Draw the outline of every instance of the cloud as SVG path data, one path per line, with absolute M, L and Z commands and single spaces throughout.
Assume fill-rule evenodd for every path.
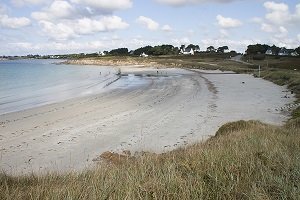
M 150 18 L 142 16 L 139 16 L 137 20 L 136 21 L 136 22 L 150 30 L 154 31 L 158 29 L 159 28 L 159 24 L 155 21 Z
M 275 28 L 271 25 L 266 23 L 262 23 L 261 26 L 261 30 L 265 32 L 269 32 L 270 33 L 275 32 Z
M 11 17 L 7 14 L 8 8 L 7 9 L 6 5 L 0 4 L 0 27 L 14 29 L 23 28 L 21 27 L 29 26 L 31 23 L 30 19 L 29 19 L 25 17 Z
M 254 17 L 250 19 L 250 22 L 254 23 L 258 23 L 259 24 L 263 22 L 263 19 L 258 17 Z
M 35 5 L 42 4 L 50 1 L 47 0 L 11 0 L 12 3 L 16 6 L 32 5 Z
M 222 28 L 226 29 L 227 28 L 233 28 L 238 27 L 242 25 L 242 22 L 236 19 L 223 17 L 222 15 L 217 15 L 216 20 L 217 18 L 218 25 Z
M 76 34 L 72 27 L 62 23 L 55 24 L 51 22 L 47 21 L 40 21 L 39 23 L 42 27 L 42 31 L 49 37 L 52 39 L 57 40 L 67 40 L 75 37 L 76 35 Z
M 60 19 L 66 19 L 71 18 L 78 13 L 77 12 L 75 8 L 70 3 L 66 1 L 57 0 L 51 3 L 49 7 L 44 9 L 44 11 L 38 12 L 34 12 L 31 14 L 32 18 L 36 19 L 37 20 L 41 20 Z
M 289 10 L 289 6 L 287 4 L 283 3 L 278 3 L 271 1 L 269 1 L 264 3 L 264 7 L 266 8 L 267 12 L 266 16 L 265 14 L 265 19 L 270 23 L 276 25 L 280 25 L 293 24 L 300 25 L 300 4 L 297 4 L 295 7 L 295 12 L 293 13 Z
M 276 44 L 276 46 L 289 48 L 293 49 L 298 47 L 299 46 L 299 42 L 298 44 L 297 38 L 290 38 L 286 37 L 282 38 L 275 37 L 271 37 L 269 43 L 272 44 Z
M 111 15 L 113 11 L 128 8 L 132 6 L 131 0 L 117 0 L 113 1 L 107 0 L 73 0 L 69 1 L 65 0 L 55 0 L 50 4 L 46 7 L 39 11 L 32 12 L 31 17 L 37 20 L 43 20 L 52 21 L 58 19 L 72 19 L 86 17 L 90 17 L 104 15 Z
M 220 32 L 220 37 L 223 38 L 228 38 L 229 36 L 229 32 L 227 30 L 223 29 L 221 29 Z
M 119 17 L 117 16 L 104 16 L 99 20 L 95 20 L 88 18 L 79 19 L 77 24 L 75 26 L 76 32 L 79 34 L 90 34 L 98 32 L 105 32 L 117 30 L 122 29 L 128 28 L 126 27 L 130 26 Z
M 104 47 L 104 43 L 102 41 L 84 42 L 67 41 L 65 42 L 59 41 L 61 42 L 53 42 L 37 43 L 23 42 L 19 42 L 7 43 L 6 47 L 8 52 L 12 52 L 14 54 L 46 54 L 58 54 L 62 53 L 62 54 L 66 53 L 75 52 L 73 53 L 86 52 L 96 52 L 100 50 L 100 49 Z
M 89 7 L 91 10 L 95 10 L 105 12 L 114 12 L 112 11 L 127 9 L 132 7 L 132 0 L 71 0 L 72 3 L 80 4 L 80 5 Z
M 300 34 L 297 35 L 298 41 L 300 44 Z
M 155 0 L 159 3 L 160 3 L 172 6 L 181 6 L 194 4 L 209 3 L 227 3 L 235 1 L 240 1 L 238 0 Z
M 6 14 L 7 10 L 6 6 L 1 4 L 0 5 L 0 16 L 2 14 Z
M 288 31 L 285 27 L 281 26 L 279 28 L 278 34 L 274 35 L 278 38 L 284 38 L 288 35 Z
M 96 40 L 90 41 L 81 41 L 83 40 L 77 41 L 72 40 L 70 41 L 50 41 L 39 43 L 21 42 L 23 41 L 9 43 L 5 42 L 4 44 L 0 42 L 0 45 L 6 48 L 0 49 L 0 55 L 14 55 L 19 54 L 23 55 L 32 54 L 43 54 L 41 55 L 50 54 L 62 54 L 69 53 L 92 52 L 97 52 L 105 50 L 109 50 L 114 48 L 125 47 L 125 46 L 130 49 L 134 49 L 138 48 L 142 46 L 150 45 L 154 46 L 157 45 L 162 44 L 162 42 L 153 40 L 144 40 L 140 38 L 120 38 L 113 35 L 110 37 L 106 37 L 100 38 Z
M 239 52 L 244 52 L 247 46 L 251 44 L 261 43 L 261 41 L 256 39 L 249 39 L 239 40 L 221 39 L 204 39 L 202 40 L 201 41 L 201 46 L 204 46 L 205 48 L 212 45 L 213 46 L 216 48 L 220 47 L 221 46 L 228 46 L 230 50 L 235 50 Z
M 289 12 L 289 6 L 283 3 L 267 2 L 265 2 L 264 5 L 268 12 L 265 17 L 268 21 L 274 24 L 283 24 L 291 20 L 291 16 Z
M 160 29 L 166 32 L 172 32 L 173 30 L 171 26 L 169 25 L 165 25 Z
M 84 35 L 93 34 L 99 32 L 106 32 L 118 30 L 127 28 L 129 25 L 125 22 L 118 16 L 103 16 L 99 19 L 82 18 L 77 20 L 71 20 L 58 23 L 55 23 L 48 21 L 43 20 L 39 22 L 42 28 L 43 33 L 50 38 L 56 40 L 67 40 Z
M 183 37 L 181 38 L 175 38 L 170 41 L 172 41 L 172 45 L 173 44 L 176 46 L 187 45 L 191 43 L 190 39 L 187 37 Z
M 27 26 L 29 26 L 31 23 L 30 19 L 29 19 L 25 17 L 9 17 L 8 15 L 4 14 L 2 15 L 0 15 L 0 26 L 6 28 L 16 29 L 21 28 Z

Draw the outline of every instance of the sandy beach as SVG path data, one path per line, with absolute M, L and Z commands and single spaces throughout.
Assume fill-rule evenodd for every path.
M 128 149 L 132 152 L 148 151 L 160 153 L 200 141 L 212 136 L 221 125 L 227 122 L 243 119 L 248 120 L 252 119 L 279 125 L 288 119 L 288 105 L 293 103 L 294 99 L 284 88 L 262 79 L 243 74 L 234 74 L 211 71 L 190 71 L 179 69 L 134 68 L 124 67 L 122 79 L 126 79 L 130 85 L 130 77 L 137 75 L 146 79 L 145 83 L 134 87 L 117 87 L 118 81 L 112 84 L 113 89 L 96 95 L 72 99 L 62 102 L 0 116 L 0 169 L 10 174 L 36 172 L 56 171 L 61 172 L 73 170 L 81 170 L 94 165 L 99 155 L 106 151 L 121 152 Z M 283 98 L 287 93 L 289 98 Z

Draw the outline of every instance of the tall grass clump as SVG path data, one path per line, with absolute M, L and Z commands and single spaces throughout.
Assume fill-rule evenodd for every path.
M 71 173 L 63 175 L 54 174 L 40 175 L 31 175 L 15 177 L 4 174 L 0 174 L 0 199 L 300 199 L 300 119 L 292 120 L 282 127 L 268 125 L 255 121 L 240 121 L 226 124 L 219 129 L 216 136 L 203 143 L 196 144 L 160 155 L 148 153 L 144 153 L 135 157 L 127 157 L 115 163 L 104 162 L 94 169 L 81 173 Z

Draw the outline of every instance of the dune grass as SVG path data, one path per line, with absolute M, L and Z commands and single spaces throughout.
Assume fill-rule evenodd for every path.
M 137 157 L 126 157 L 116 163 L 102 163 L 95 169 L 81 173 L 71 173 L 63 175 L 51 174 L 42 176 L 34 175 L 12 177 L 4 174 L 0 174 L 0 199 L 300 199 L 300 120 L 292 120 L 282 127 L 268 125 L 255 121 L 240 121 L 227 124 L 221 127 L 215 136 L 204 143 L 200 143 L 160 155 L 145 153 Z

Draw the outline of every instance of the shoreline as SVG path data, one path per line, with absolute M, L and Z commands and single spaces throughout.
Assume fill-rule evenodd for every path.
M 243 119 L 248 120 L 252 119 L 274 124 L 282 124 L 288 117 L 276 109 L 292 102 L 294 98 L 286 99 L 280 98 L 286 93 L 282 92 L 284 88 L 265 80 L 253 78 L 249 75 L 235 74 L 200 74 L 180 69 L 159 69 L 159 72 L 168 74 L 168 76 L 159 78 L 154 76 L 144 77 L 148 80 L 147 84 L 132 89 L 119 88 L 106 93 L 73 99 L 62 102 L 14 113 L 3 115 L 3 119 L 10 121 L 2 125 L 0 140 L 1 146 L 1 169 L 9 173 L 28 173 L 33 172 L 81 170 L 96 164 L 93 160 L 104 152 L 109 151 L 118 153 L 128 150 L 132 152 L 148 151 L 158 153 L 162 153 L 207 139 L 214 134 L 221 125 L 227 122 Z M 121 72 L 133 74 L 146 73 L 155 75 L 157 70 L 152 68 L 132 68 L 126 68 Z

